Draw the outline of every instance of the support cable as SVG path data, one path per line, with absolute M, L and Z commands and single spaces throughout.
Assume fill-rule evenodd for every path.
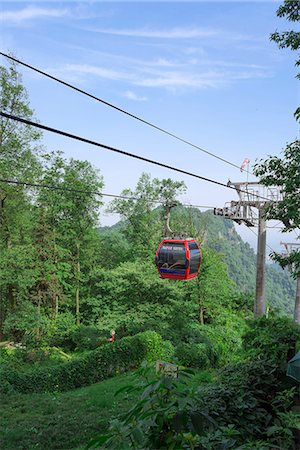
M 0 111 L 0 116 L 28 125 L 47 131 L 82 142 L 98 147 L 115 152 L 116 153 L 133 158 L 155 165 L 162 167 L 205 181 L 230 189 L 239 192 L 247 194 L 247 191 L 242 190 L 221 182 L 181 169 L 147 158 L 110 146 L 76 135 L 67 132 L 25 119 Z M 254 194 L 258 198 L 269 201 L 267 198 Z
M 254 235 L 258 238 L 258 234 L 251 228 L 247 227 Z M 266 243 L 266 247 L 268 247 L 272 252 L 276 253 L 275 250 Z
M 0 55 L 1 55 L 40 74 L 49 78 L 55 81 L 76 91 L 89 97 L 114 109 L 157 130 L 182 142 L 194 148 L 215 158 L 240 170 L 240 166 L 237 165 L 213 153 L 208 151 L 193 143 L 185 139 L 180 137 L 173 133 L 133 114 L 102 99 L 69 83 L 47 73 L 9 55 L 0 51 Z M 248 169 L 247 172 L 253 175 Z
M 82 194 L 89 194 L 107 197 L 123 199 L 128 200 L 140 200 L 141 197 L 128 196 L 119 195 L 113 194 L 102 193 L 97 191 L 90 191 L 65 187 L 63 187 L 52 185 L 37 183 L 4 179 L 0 179 L 0 183 L 12 184 L 17 185 L 21 185 L 26 187 L 43 188 L 54 190 L 72 192 Z M 181 204 L 180 202 L 179 206 L 199 208 L 211 209 L 215 208 L 213 206 L 201 205 Z M 146 198 L 142 197 L 146 201 L 157 204 L 165 204 L 164 201 L 157 200 L 153 200 Z

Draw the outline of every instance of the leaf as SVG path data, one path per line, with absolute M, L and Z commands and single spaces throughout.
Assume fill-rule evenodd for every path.
M 133 429 L 132 434 L 133 437 L 135 441 L 141 444 L 144 440 L 144 436 L 140 428 L 137 427 Z
M 97 447 L 105 443 L 112 435 L 100 435 L 90 441 L 85 448 L 87 449 L 92 448 L 97 446 Z
M 124 386 L 116 391 L 114 395 L 115 396 L 119 395 L 120 393 L 124 392 L 128 393 L 133 391 L 138 389 L 136 388 L 138 387 L 136 387 L 132 385 L 127 385 L 125 386 Z

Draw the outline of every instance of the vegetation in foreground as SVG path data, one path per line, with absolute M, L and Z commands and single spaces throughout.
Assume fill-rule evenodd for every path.
M 295 438 L 300 429 L 300 414 L 292 410 L 293 403 L 299 400 L 299 383 L 286 376 L 287 360 L 290 354 L 294 354 L 297 340 L 300 344 L 300 329 L 298 325 L 283 319 L 274 318 L 268 319 L 263 318 L 253 323 L 243 339 L 244 359 L 237 363 L 231 363 L 219 370 L 215 382 L 206 386 L 200 385 L 196 389 L 187 382 L 190 372 L 182 369 L 177 380 L 167 375 L 154 380 L 147 379 L 147 369 L 141 369 L 145 380 L 140 384 L 135 384 L 121 390 L 128 392 L 140 391 L 140 397 L 133 407 L 120 419 L 111 420 L 109 433 L 96 438 L 91 446 L 114 450 L 121 449 L 164 449 L 169 450 L 185 448 L 192 450 L 214 450 L 218 449 L 261 450 L 273 449 L 288 450 L 295 450 Z
M 2 394 L 1 399 L 0 444 L 1 449 L 11 450 L 28 449 L 69 449 L 84 448 L 86 444 L 98 434 L 107 432 L 111 419 L 120 417 L 126 413 L 138 399 L 139 392 L 125 393 L 115 396 L 117 391 L 133 383 L 136 378 L 136 372 L 129 372 L 90 386 L 62 393 L 57 392 L 22 394 L 18 393 Z M 214 372 L 208 371 L 196 371 L 195 377 L 190 381 L 196 386 L 201 383 L 212 382 Z M 154 369 L 153 371 L 151 377 L 154 378 Z
M 88 444 L 97 448 L 122 449 L 169 449 L 180 448 L 210 450 L 222 448 L 294 450 L 294 431 L 299 425 L 299 417 L 291 409 L 297 397 L 298 384 L 285 375 L 287 360 L 300 344 L 300 330 L 298 325 L 286 318 L 269 317 L 251 322 L 242 340 L 242 354 L 239 362 L 233 362 L 216 371 L 199 371 L 194 378 L 188 369 L 181 370 L 178 379 L 154 375 L 153 362 L 164 347 L 163 342 L 155 332 L 145 332 L 149 350 L 147 356 L 152 365 L 152 369 L 142 368 L 138 372 L 121 375 L 89 387 L 60 393 L 52 386 L 46 394 L 34 394 L 34 382 L 41 366 L 25 373 L 31 394 L 21 394 L 15 391 L 25 386 L 12 381 L 3 397 L 3 417 L 1 435 L 2 449 L 27 448 L 71 449 Z M 83 373 L 77 372 L 79 381 L 84 375 L 88 380 L 91 373 L 102 368 L 91 364 L 84 367 Z M 73 367 L 65 365 L 64 379 L 73 378 Z M 55 366 L 43 367 L 43 376 L 53 373 Z M 192 365 L 204 361 L 200 354 L 199 358 L 195 355 Z M 125 357 L 122 364 L 125 370 L 129 360 Z M 99 350 L 95 349 L 88 357 Z

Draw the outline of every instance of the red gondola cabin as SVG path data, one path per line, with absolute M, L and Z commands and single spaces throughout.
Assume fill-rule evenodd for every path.
M 202 258 L 201 251 L 197 243 L 194 239 L 164 239 L 160 244 L 156 252 L 155 263 L 161 277 L 165 278 L 183 280 L 194 278 L 199 271 Z

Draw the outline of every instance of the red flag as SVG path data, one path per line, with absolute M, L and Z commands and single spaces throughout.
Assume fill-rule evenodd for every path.
M 249 165 L 250 161 L 248 158 L 245 158 L 240 168 L 241 173 L 242 172 L 246 169 L 244 168 Z

